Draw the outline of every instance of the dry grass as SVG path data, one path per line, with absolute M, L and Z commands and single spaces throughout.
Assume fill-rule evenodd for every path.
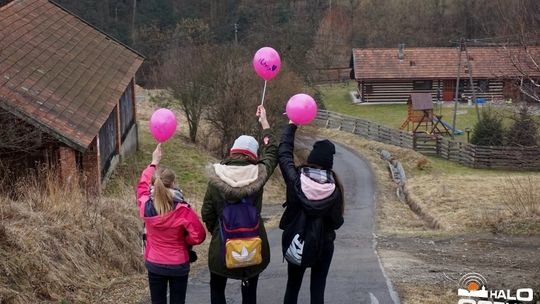
M 432 304 L 451 303 L 455 303 L 457 298 L 456 294 L 457 294 L 455 286 L 453 285 L 443 287 L 439 284 L 431 284 L 427 283 L 420 285 L 417 283 L 396 283 L 396 288 L 401 297 L 401 303 L 406 304 Z
M 414 177 L 409 180 L 410 189 L 418 198 L 419 203 L 441 222 L 446 233 L 453 234 L 488 231 L 496 233 L 519 234 L 540 234 L 540 214 L 538 207 L 540 203 L 537 186 L 540 181 L 540 175 L 523 176 L 518 173 L 513 173 L 504 177 L 493 175 L 429 175 Z
M 139 239 L 140 223 L 133 205 L 132 194 L 127 192 L 124 199 L 105 199 L 87 197 L 74 180 L 69 186 L 62 186 L 58 183 L 54 172 L 47 170 L 34 177 L 30 177 L 16 185 L 16 199 L 0 198 L 0 303 L 41 303 L 45 302 L 82 303 L 90 303 L 103 302 L 109 292 L 124 281 L 126 277 L 139 276 L 144 270 Z
M 505 185 L 502 187 L 505 194 L 502 198 L 502 202 L 506 208 L 513 216 L 526 217 L 540 216 L 540 188 L 538 187 L 539 177 L 525 176 L 527 177 L 507 177 L 505 180 Z
M 329 129 L 319 130 L 323 136 L 335 139 L 353 148 L 363 155 L 371 164 L 377 179 L 378 189 L 377 207 L 378 213 L 377 232 L 383 234 L 428 235 L 452 235 L 471 232 L 492 232 L 512 234 L 540 234 L 539 193 L 540 173 L 470 169 L 444 161 L 428 159 L 417 152 L 363 139 L 347 133 Z M 399 202 L 395 193 L 395 186 L 389 175 L 386 162 L 381 159 L 376 152 L 381 149 L 388 150 L 394 157 L 401 161 L 408 176 L 407 186 L 412 196 L 422 210 L 434 218 L 442 225 L 442 229 L 435 231 L 429 229 L 410 210 L 407 206 Z

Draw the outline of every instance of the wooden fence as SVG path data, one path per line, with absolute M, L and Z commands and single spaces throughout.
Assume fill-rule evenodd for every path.
M 313 77 L 312 81 L 317 84 L 338 83 L 346 82 L 351 81 L 351 67 L 336 67 L 334 68 L 328 68 L 318 69 L 314 70 Z
M 316 119 L 316 125 L 327 128 L 334 128 L 358 135 L 364 138 L 400 147 L 412 149 L 426 155 L 437 156 L 447 160 L 453 161 L 472 168 L 490 168 L 520 170 L 540 170 L 540 147 L 518 147 L 496 146 L 478 146 L 468 143 L 450 140 L 439 135 L 415 134 L 386 127 L 370 121 L 328 111 L 320 110 Z

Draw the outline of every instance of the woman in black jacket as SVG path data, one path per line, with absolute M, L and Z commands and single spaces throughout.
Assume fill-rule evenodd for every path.
M 326 281 L 334 250 L 335 230 L 341 227 L 343 223 L 344 197 L 343 188 L 336 175 L 332 170 L 335 151 L 335 145 L 327 140 L 317 141 L 314 145 L 304 166 L 296 167 L 294 161 L 294 138 L 297 127 L 291 120 L 284 131 L 279 147 L 278 156 L 280 168 L 286 183 L 286 209 L 280 222 L 280 228 L 284 230 L 283 237 L 283 253 L 288 262 L 288 277 L 284 303 L 287 304 L 296 303 L 306 267 L 311 267 L 311 280 L 310 291 L 312 304 L 324 303 L 324 293 Z M 295 232 L 289 233 L 298 227 L 298 223 L 306 227 L 302 240 L 296 239 L 291 244 L 291 238 Z M 308 245 L 308 234 L 312 234 L 316 246 Z M 316 251 L 312 248 L 321 248 Z

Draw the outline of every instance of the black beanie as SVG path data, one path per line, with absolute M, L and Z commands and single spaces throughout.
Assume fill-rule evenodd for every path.
M 310 164 L 318 165 L 325 169 L 332 169 L 333 165 L 333 156 L 335 153 L 335 147 L 333 143 L 328 140 L 323 140 L 315 142 L 314 146 L 308 157 L 307 162 Z

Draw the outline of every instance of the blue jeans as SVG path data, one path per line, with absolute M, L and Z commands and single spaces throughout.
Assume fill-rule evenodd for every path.
M 151 300 L 152 304 L 167 304 L 167 287 L 169 287 L 170 304 L 184 304 L 185 302 L 186 293 L 188 280 L 188 275 L 178 277 L 176 276 L 166 276 L 148 272 L 149 285 L 151 296 Z

